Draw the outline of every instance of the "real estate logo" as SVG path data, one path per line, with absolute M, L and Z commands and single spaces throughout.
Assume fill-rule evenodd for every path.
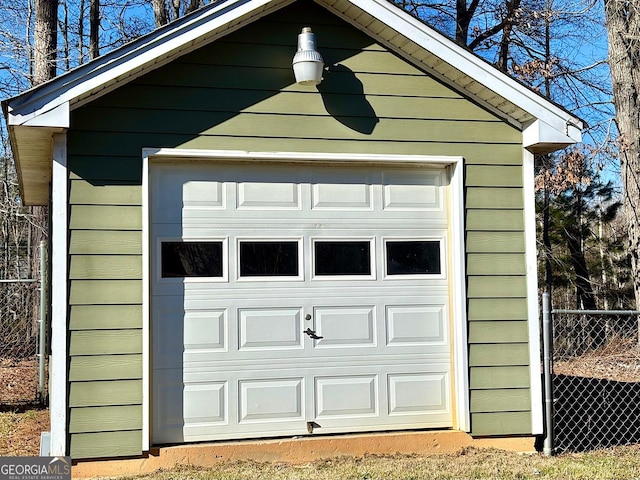
M 70 457 L 0 457 L 0 480 L 71 480 L 71 462 Z

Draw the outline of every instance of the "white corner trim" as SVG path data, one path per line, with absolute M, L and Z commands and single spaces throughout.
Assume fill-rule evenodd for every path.
M 50 407 L 51 435 L 50 456 L 64 456 L 68 454 L 67 435 L 67 318 L 68 311 L 67 300 L 68 294 L 67 270 L 68 184 L 66 134 L 55 134 L 53 139 L 52 189 L 51 210 L 51 347 L 50 376 Z
M 539 319 L 536 241 L 535 198 L 534 171 L 534 155 L 523 149 L 524 218 L 525 226 L 526 269 L 528 316 L 530 365 L 532 434 L 537 435 L 543 433 L 543 400 L 540 357 L 540 323 Z
M 150 222 L 149 217 L 150 213 L 149 194 L 149 159 L 147 155 L 143 155 L 142 182 L 142 279 L 143 283 L 142 290 L 142 402 L 142 452 L 150 450 L 151 434 L 151 364 L 150 305 L 151 298 L 150 291 L 150 267 L 151 263 L 150 256 Z
M 148 451 L 151 445 L 151 353 L 150 322 L 151 300 L 150 283 L 151 279 L 150 238 L 150 198 L 149 171 L 152 163 L 180 159 L 187 161 L 226 161 L 275 163 L 376 165 L 385 164 L 394 166 L 429 165 L 449 168 L 450 177 L 451 241 L 453 251 L 465 251 L 464 216 L 464 158 L 449 156 L 332 153 L 269 152 L 156 148 L 146 148 L 142 150 L 143 164 L 142 180 L 143 256 L 143 418 L 142 445 L 143 451 Z M 452 380 L 455 393 L 454 399 L 456 415 L 454 422 L 456 429 L 470 432 L 469 389 L 465 262 L 464 255 L 451 254 L 452 274 L 452 317 L 454 335 L 453 346 L 454 371 Z
M 456 411 L 456 425 L 458 430 L 469 432 L 471 428 L 470 417 L 468 348 L 467 310 L 466 276 L 465 261 L 466 255 L 464 213 L 464 160 L 461 158 L 450 166 L 450 201 L 452 249 L 451 262 L 453 274 L 452 293 L 454 336 L 454 372 Z M 455 252 L 464 252 L 459 255 Z

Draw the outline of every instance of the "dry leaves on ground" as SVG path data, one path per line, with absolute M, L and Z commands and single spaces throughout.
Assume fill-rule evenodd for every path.
M 610 380 L 621 382 L 640 382 L 640 352 L 636 342 L 628 342 L 620 341 L 610 343 L 596 350 L 587 352 L 569 360 L 558 361 L 554 362 L 554 374 Z
M 29 403 L 37 400 L 38 375 L 38 368 L 37 359 L 33 358 L 22 359 L 6 358 L 0 358 L 0 405 L 11 405 Z

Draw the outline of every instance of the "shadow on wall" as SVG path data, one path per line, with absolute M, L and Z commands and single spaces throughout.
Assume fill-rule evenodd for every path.
M 579 452 L 602 448 L 640 443 L 640 382 L 625 382 L 603 379 L 561 375 L 553 375 L 553 382 L 555 412 L 554 419 L 555 448 L 560 452 L 567 451 Z
M 362 134 L 371 134 L 379 121 L 373 108 L 366 98 L 363 85 L 352 70 L 341 64 L 330 65 L 328 72 L 325 73 L 323 81 L 317 87 L 321 94 L 324 105 L 327 111 L 333 118 L 347 127 Z M 330 93 L 341 90 L 348 91 L 349 95 Z

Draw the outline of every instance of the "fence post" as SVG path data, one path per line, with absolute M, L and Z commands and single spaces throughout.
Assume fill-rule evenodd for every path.
M 38 354 L 39 358 L 39 375 L 38 394 L 40 403 L 44 403 L 45 389 L 45 373 L 46 343 L 46 313 L 47 309 L 46 300 L 47 294 L 46 253 L 46 245 L 45 241 L 40 241 L 40 286 L 39 291 L 40 295 L 39 322 L 39 350 Z
M 553 416 L 554 412 L 553 397 L 553 383 L 552 379 L 551 366 L 553 347 L 553 338 L 550 294 L 546 291 L 542 296 L 542 305 L 543 353 L 543 362 L 545 417 L 545 436 L 543 446 L 543 454 L 546 456 L 552 456 L 554 447 L 554 425 Z

